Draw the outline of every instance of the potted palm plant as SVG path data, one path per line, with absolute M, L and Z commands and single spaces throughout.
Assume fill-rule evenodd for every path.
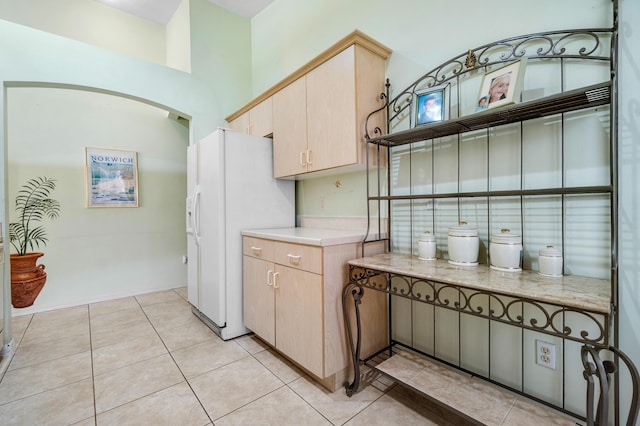
M 31 179 L 21 187 L 15 200 L 15 206 L 17 214 L 17 221 L 9 223 L 9 235 L 11 244 L 17 253 L 10 255 L 12 305 L 16 308 L 31 306 L 42 289 L 46 281 L 45 265 L 41 264 L 36 266 L 37 261 L 44 253 L 36 251 L 41 245 L 45 246 L 48 241 L 46 232 L 43 226 L 36 224 L 45 218 L 54 219 L 58 217 L 60 212 L 60 203 L 56 200 L 49 197 L 55 188 L 55 180 L 47 177 L 37 177 Z

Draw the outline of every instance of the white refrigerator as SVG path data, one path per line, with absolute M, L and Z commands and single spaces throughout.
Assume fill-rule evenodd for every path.
M 295 227 L 295 181 L 273 179 L 272 140 L 239 133 L 225 129 L 219 129 L 197 143 L 188 147 L 186 218 L 188 243 L 187 264 L 188 299 L 194 313 L 224 340 L 247 334 L 249 330 L 243 326 L 242 257 L 242 229 Z

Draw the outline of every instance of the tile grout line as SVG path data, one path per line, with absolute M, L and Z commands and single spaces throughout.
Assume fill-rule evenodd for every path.
M 314 406 L 301 395 L 292 388 L 287 384 L 286 386 L 296 395 L 316 412 L 323 418 L 327 420 L 330 424 L 335 426 L 336 425 Z M 307 375 L 300 377 L 308 377 Z M 298 380 L 300 379 L 295 379 Z
M 271 391 L 253 400 L 249 401 L 233 410 L 215 419 L 212 419 L 195 391 L 192 387 L 191 384 L 179 367 L 178 368 L 185 379 L 186 382 L 203 409 L 212 423 L 236 412 L 249 405 L 254 403 L 259 400 L 285 387 L 286 387 L 301 398 L 304 402 L 317 412 L 330 423 L 334 424 L 323 415 L 305 399 L 299 395 L 273 371 L 256 357 L 256 354 L 261 352 L 268 351 L 268 348 L 263 348 L 260 351 L 253 353 L 238 343 L 234 342 L 247 353 L 248 357 L 251 357 L 273 375 L 277 379 L 282 383 L 282 385 Z M 220 366 L 211 371 L 233 364 L 233 361 L 231 363 Z M 167 350 L 174 361 L 177 365 L 172 353 L 167 349 Z M 299 377 L 301 378 L 308 376 L 304 374 Z M 180 297 L 188 303 L 188 301 L 178 294 Z M 160 336 L 159 336 L 165 347 L 166 345 Z M 215 337 L 222 340 L 219 336 Z M 153 328 L 153 323 L 150 321 Z
M 87 379 L 80 379 L 76 381 L 64 384 L 47 389 L 42 390 L 32 394 L 26 395 L 17 399 L 0 404 L 0 407 L 23 400 L 58 389 L 80 382 Z M 15 350 L 11 362 L 13 362 L 14 357 L 35 317 L 36 313 L 34 314 L 30 314 L 31 316 L 18 343 L 16 345 Z M 17 368 L 10 371 L 19 371 L 20 369 L 32 367 L 39 364 L 46 362 L 52 361 L 51 359 L 47 361 L 43 361 Z M 66 358 L 66 357 L 54 358 L 53 361 Z M 95 390 L 94 392 L 94 413 L 95 411 Z M 91 379 L 93 385 L 93 372 L 92 370 Z M 4 378 L 4 374 L 0 380 L 0 384 Z M 89 418 L 78 420 L 83 421 Z M 89 351 L 91 357 L 91 348 Z M 95 421 L 95 414 L 94 417 L 94 423 Z M 88 322 L 88 326 L 90 326 Z
M 188 382 L 188 381 L 177 364 L 171 353 L 167 347 L 164 341 L 147 315 L 143 307 L 138 300 L 136 296 L 130 296 L 134 298 L 146 319 L 167 351 L 168 354 L 176 365 L 176 367 L 180 373 L 185 379 L 185 381 L 189 386 L 197 400 L 202 405 L 200 401 Z M 133 402 L 140 400 L 156 393 L 167 389 L 178 384 L 178 383 L 153 392 L 147 395 L 141 396 L 105 411 L 99 414 L 106 413 L 113 410 Z M 127 366 L 123 366 L 113 371 L 138 363 L 144 362 L 150 359 L 142 360 L 132 364 L 128 364 Z M 94 411 L 96 411 L 95 417 L 95 421 L 97 425 L 97 406 Z M 149 359 L 157 358 L 166 355 L 162 354 Z M 208 418 L 210 419 L 207 412 L 203 409 Z M 153 304 L 164 303 L 165 302 L 158 302 Z M 95 400 L 95 389 L 94 391 L 94 402 Z M 106 372 L 102 374 L 107 374 L 110 372 Z M 154 305 L 152 304 L 148 306 Z
M 237 412 L 243 408 L 254 403 L 267 396 L 272 394 L 277 391 L 285 387 L 287 387 L 287 385 L 283 382 L 282 386 L 280 386 L 255 399 L 247 402 L 231 411 L 215 419 L 216 421 L 224 418 L 225 417 Z M 213 419 L 211 423 L 215 424 Z
M 10 355 L 10 359 L 0 377 L 0 383 L 4 378 L 4 377 L 9 370 L 14 359 L 18 349 L 23 340 L 25 335 L 35 316 L 35 314 L 29 314 L 30 318 L 27 323 L 28 324 L 24 327 L 24 331 L 21 335 L 19 341 L 15 341 L 15 336 L 12 336 L 14 340 L 14 348 Z
M 33 320 L 34 314 L 30 314 L 30 317 L 24 329 L 25 330 L 22 334 L 19 341 L 15 341 L 15 336 L 12 335 L 12 339 L 9 345 L 13 343 L 13 347 L 9 350 L 8 354 L 5 354 L 6 360 L 0 357 L 0 384 L 9 370 L 9 368 L 16 354 L 18 348 L 32 320 Z M 1 334 L 0 332 L 0 337 L 5 331 L 4 326 Z M 13 327 L 10 328 L 13 329 Z
M 101 413 L 97 413 L 96 395 L 95 388 L 95 372 L 93 366 L 93 343 L 94 342 L 90 341 L 90 347 L 92 367 L 92 381 L 94 392 L 94 422 L 97 426 L 97 418 L 98 414 L 106 413 L 112 410 L 137 400 L 144 398 L 149 395 L 143 396 L 132 400 L 115 407 L 113 407 Z M 145 312 L 143 306 L 139 302 L 135 296 L 129 296 L 134 299 L 139 308 L 142 312 L 148 322 L 153 329 L 157 336 L 164 345 L 164 341 L 162 339 L 158 334 L 155 328 L 149 319 Z M 111 372 L 116 371 L 129 365 L 135 364 L 135 363 L 122 366 L 114 370 L 107 371 L 101 374 L 107 374 Z M 119 309 L 115 311 L 104 314 L 105 315 L 112 314 L 116 312 L 120 312 L 127 309 L 127 308 L 123 309 Z M 136 363 L 148 361 L 149 360 L 143 360 Z M 160 355 L 149 359 L 156 358 L 163 355 Z M 107 345 L 103 347 L 105 348 L 112 345 Z M 91 329 L 90 327 L 90 337 L 91 335 Z M 161 390 L 168 389 L 166 388 Z M 91 323 L 89 326 L 91 327 Z M 165 347 L 166 350 L 166 344 Z
M 302 374 L 297 378 L 286 384 L 275 372 L 268 368 L 268 366 L 261 362 L 255 355 L 261 352 L 267 351 L 271 348 L 267 348 L 254 354 L 250 354 L 253 358 L 270 372 L 278 379 L 283 382 L 284 386 L 282 386 L 287 388 L 297 396 L 322 417 L 327 420 L 330 424 L 334 424 L 315 407 L 301 395 L 292 388 L 290 384 L 298 380 L 305 378 L 309 378 L 308 374 L 304 373 L 304 371 L 301 371 Z M 259 398 L 244 405 L 245 406 L 254 402 L 282 388 L 280 387 L 264 395 Z M 277 352 L 275 353 L 280 356 Z
M 379 380 L 380 374 L 379 376 L 366 385 L 369 386 L 374 386 L 374 388 L 380 391 L 381 393 L 379 396 L 371 401 L 365 406 L 351 417 L 341 424 L 341 426 L 346 424 L 366 410 L 368 408 L 385 396 L 393 389 L 397 386 L 396 382 L 391 383 L 390 385 L 386 385 L 386 384 Z M 385 389 L 384 391 L 373 385 L 375 382 L 379 382 Z M 371 368 L 370 372 L 374 372 Z
M 160 335 L 152 321 L 149 318 L 146 312 L 143 307 L 135 296 L 134 297 L 136 301 L 140 307 L 147 320 L 162 343 L 175 365 L 178 370 L 184 379 L 185 382 L 191 391 L 198 402 L 198 403 L 213 426 L 214 422 L 187 378 L 181 368 L 180 368 L 173 355 Z M 185 300 L 182 296 L 175 291 L 175 289 L 171 289 L 181 298 L 179 299 Z
M 212 424 L 215 424 L 215 420 L 219 420 L 238 411 L 246 406 L 251 404 L 283 388 L 288 386 L 287 384 L 256 357 L 255 354 L 268 350 L 263 348 L 262 350 L 255 353 L 252 353 L 247 349 L 238 343 L 237 342 L 233 342 L 239 347 L 247 353 L 247 358 L 250 357 L 252 358 L 261 365 L 282 383 L 282 385 L 271 391 L 253 400 L 249 401 L 233 410 L 215 419 L 212 419 L 208 412 L 200 400 L 200 399 L 195 391 L 191 386 L 191 384 L 185 375 L 185 379 L 191 390 L 210 420 Z M 200 374 L 194 378 L 230 365 L 241 360 L 236 360 L 226 364 L 216 367 L 216 368 Z M 219 339 L 225 343 L 223 339 L 216 335 L 215 338 Z
M 315 406 L 312 403 L 313 398 L 307 399 L 292 387 L 293 383 L 299 380 L 309 380 L 314 381 L 303 371 L 299 371 L 299 376 L 293 380 L 289 380 L 290 375 L 286 374 L 281 377 L 277 374 L 278 370 L 277 365 L 272 365 L 271 368 L 267 365 L 269 360 L 263 357 L 257 358 L 265 352 L 269 352 L 270 348 L 261 346 L 257 352 L 252 352 L 256 349 L 250 345 L 246 347 L 236 341 L 235 343 L 241 348 L 259 364 L 277 378 L 281 385 L 263 395 L 245 403 L 241 406 L 219 417 L 218 421 L 223 418 L 232 415 L 245 407 L 271 395 L 275 392 L 281 390 L 285 387 L 300 399 L 315 412 L 321 416 L 330 425 L 341 426 L 351 421 L 386 395 L 395 387 L 395 383 L 389 385 L 374 378 L 369 385 L 373 386 L 380 391 L 380 395 L 372 399 L 365 404 L 355 413 L 345 420 L 338 420 L 334 423 Z M 207 411 L 199 397 L 176 360 L 173 353 L 169 350 L 165 341 L 160 335 L 156 326 L 150 319 L 149 315 L 136 296 L 133 296 L 137 306 L 141 309 L 144 316 L 174 363 L 184 381 L 187 385 L 211 424 L 215 424 L 211 416 Z M 97 426 L 97 400 L 95 374 L 95 369 L 98 364 L 94 364 L 94 346 L 92 328 L 92 316 L 91 304 L 86 304 L 89 332 L 89 350 L 91 358 L 91 375 L 93 394 L 93 407 L 94 411 L 93 420 L 93 424 Z M 175 384 L 123 403 L 104 412 L 106 413 L 115 409 L 139 400 L 174 386 Z M 29 326 L 33 324 L 34 316 L 32 316 L 29 321 L 24 333 L 21 336 L 20 343 L 22 342 Z M 178 295 L 180 300 L 187 301 L 174 289 L 171 290 Z M 237 361 L 233 361 L 218 367 L 210 371 L 229 365 Z M 88 422 L 90 418 L 86 418 L 77 422 Z M 289 364 L 286 359 L 281 359 L 287 364 Z M 315 404 L 320 408 L 322 405 Z M 155 303 L 164 303 L 161 301 Z M 16 349 L 20 346 L 17 344 Z M 376 387 L 375 383 L 379 383 Z
M 93 416 L 94 426 L 97 426 L 97 407 L 96 400 L 95 377 L 93 354 L 92 327 L 91 329 L 91 313 L 90 304 L 87 304 L 88 317 L 89 339 L 90 360 L 91 364 L 91 380 L 93 395 L 93 404 L 94 414 Z

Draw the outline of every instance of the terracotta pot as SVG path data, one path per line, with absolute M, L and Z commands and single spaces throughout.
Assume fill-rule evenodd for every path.
M 47 275 L 44 271 L 45 265 L 36 265 L 37 259 L 44 255 L 44 253 L 38 252 L 31 252 L 21 256 L 14 254 L 10 254 L 11 272 L 11 289 L 12 305 L 16 308 L 22 308 L 31 306 L 42 289 L 45 283 Z

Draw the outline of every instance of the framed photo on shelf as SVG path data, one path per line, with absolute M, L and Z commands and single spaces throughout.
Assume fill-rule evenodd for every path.
M 415 91 L 412 104 L 412 119 L 413 127 L 431 123 L 443 121 L 448 119 L 447 106 L 446 89 L 447 85 L 432 87 L 426 89 Z
M 137 161 L 137 152 L 133 151 L 93 148 L 85 147 L 86 155 L 87 187 L 87 207 L 138 207 L 138 184 Z
M 524 58 L 493 70 L 485 74 L 482 81 L 480 93 L 477 100 L 476 111 L 480 111 L 511 104 L 519 102 L 526 62 L 526 58 Z

